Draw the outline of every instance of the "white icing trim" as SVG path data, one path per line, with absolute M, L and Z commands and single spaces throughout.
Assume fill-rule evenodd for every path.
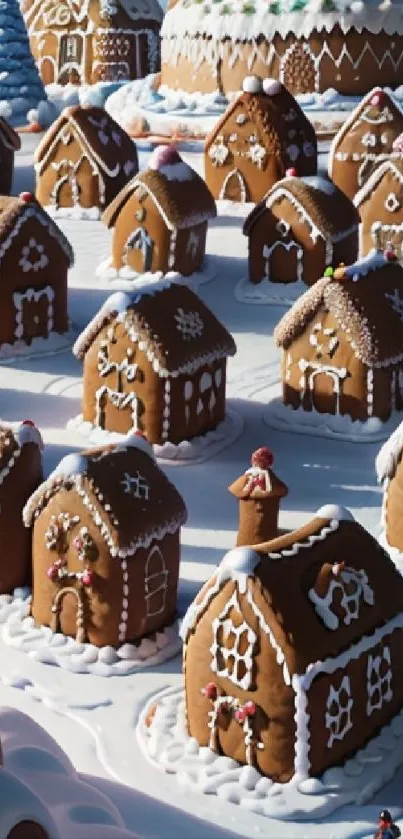
M 385 174 L 390 173 L 395 177 L 399 184 L 403 187 L 403 173 L 395 164 L 392 159 L 387 159 L 376 168 L 365 182 L 361 189 L 357 192 L 353 199 L 354 204 L 358 209 L 368 196 L 372 193 L 384 176 Z

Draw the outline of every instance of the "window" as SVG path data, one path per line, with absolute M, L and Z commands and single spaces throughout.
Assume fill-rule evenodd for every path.
M 317 614 L 327 628 L 333 630 L 339 629 L 340 623 L 348 626 L 360 616 L 361 605 L 366 604 L 372 606 L 374 602 L 374 593 L 369 585 L 366 573 L 362 570 L 358 570 L 345 566 L 345 563 L 324 564 L 320 570 L 314 587 L 309 590 L 308 596 L 313 604 Z M 325 587 L 325 594 L 321 593 Z
M 352 727 L 351 712 L 353 705 L 353 700 L 351 694 L 351 686 L 349 677 L 345 674 L 338 688 L 331 684 L 326 703 L 325 725 L 329 733 L 327 747 L 331 748 L 336 740 L 341 741 Z
M 370 716 L 373 712 L 382 708 L 385 703 L 391 701 L 393 695 L 391 687 L 392 674 L 391 667 L 391 657 L 390 648 L 385 645 L 379 656 L 369 655 L 367 665 L 367 703 L 366 708 L 367 716 Z
M 235 591 L 218 618 L 214 619 L 212 623 L 213 635 L 213 643 L 210 649 L 212 656 L 211 669 L 218 675 L 225 677 L 244 690 L 250 689 L 253 678 L 253 656 L 257 637 L 255 633 L 246 622 L 240 608 L 237 591 Z
M 290 230 L 290 224 L 282 219 L 281 219 L 277 222 L 275 230 L 283 237 L 287 236 Z

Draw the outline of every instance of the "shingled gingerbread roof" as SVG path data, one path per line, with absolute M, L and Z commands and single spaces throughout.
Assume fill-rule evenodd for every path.
M 295 339 L 302 335 L 322 305 L 332 313 L 354 353 L 366 366 L 384 367 L 400 362 L 403 356 L 403 268 L 395 261 L 389 261 L 383 253 L 372 251 L 369 255 L 352 265 L 341 270 L 339 280 L 332 276 L 322 278 L 302 295 L 280 321 L 273 333 L 278 346 L 287 349 Z
M 197 370 L 203 365 L 236 353 L 236 345 L 231 335 L 199 297 L 187 286 L 167 280 L 156 279 L 156 275 L 144 275 L 143 285 L 131 293 L 116 293 L 109 298 L 75 343 L 73 351 L 77 358 L 82 359 L 86 352 L 104 326 L 114 320 L 123 322 L 132 340 L 141 344 L 156 372 L 162 376 L 175 376 Z

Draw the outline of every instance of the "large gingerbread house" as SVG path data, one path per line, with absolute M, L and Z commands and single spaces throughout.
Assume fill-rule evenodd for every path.
M 55 223 L 30 193 L 21 193 L 20 197 L 0 197 L 0 353 L 2 345 L 12 345 L 17 342 L 30 345 L 35 338 L 48 338 L 54 333 L 65 333 L 68 327 L 67 292 L 68 269 L 74 262 L 73 252 L 69 242 Z
M 342 262 L 349 264 L 355 261 L 358 255 L 358 241 L 359 215 L 351 201 L 325 176 L 312 176 L 307 178 L 287 177 L 277 182 L 263 200 L 252 211 L 245 222 L 243 232 L 248 238 L 248 252 L 249 278 L 252 283 L 259 283 L 263 280 L 288 283 L 300 280 L 311 286 L 322 275 L 327 267 Z
M 0 594 L 11 594 L 16 587 L 29 585 L 31 580 L 31 535 L 23 525 L 22 512 L 26 502 L 43 480 L 41 451 L 43 446 L 41 436 L 33 423 L 25 419 L 16 430 L 2 423 L 0 425 L 0 520 L 2 524 L 2 536 L 0 546 Z
M 31 48 L 44 84 L 119 82 L 142 77 L 159 69 L 159 31 L 163 13 L 157 0 L 86 0 L 22 0 L 22 8 L 29 35 Z
M 389 94 L 378 87 L 370 91 L 353 111 L 334 137 L 329 151 L 328 168 L 330 178 L 352 199 L 368 180 L 376 166 L 386 160 L 400 157 L 402 153 L 394 149 L 394 142 L 403 130 L 403 114 L 397 104 Z
M 21 141 L 19 136 L 4 118 L 0 118 L 0 195 L 9 195 L 11 191 L 13 177 L 15 152 L 19 150 L 21 146 Z
M 403 269 L 394 259 L 393 253 L 385 255 L 375 251 L 351 266 L 337 268 L 332 275 L 324 277 L 302 295 L 277 326 L 274 333 L 277 344 L 283 351 L 282 365 L 283 401 L 290 409 L 344 416 L 363 422 L 376 418 L 384 423 L 396 411 L 403 411 Z
M 258 202 L 278 180 L 283 177 L 288 169 L 292 168 L 301 176 L 315 175 L 317 168 L 317 143 L 314 129 L 289 91 L 277 81 L 248 75 L 243 82 L 243 90 L 231 103 L 206 140 L 204 153 L 205 177 L 208 186 L 215 198 L 236 201 Z
M 165 89 L 183 91 L 191 94 L 219 92 L 229 96 L 238 90 L 246 73 L 273 76 L 285 84 L 294 95 L 326 91 L 329 87 L 345 95 L 363 95 L 373 84 L 395 87 L 401 84 L 403 63 L 403 16 L 400 2 L 384 2 L 380 0 L 347 3 L 343 0 L 281 0 L 277 2 L 233 0 L 218 0 L 211 4 L 204 0 L 170 0 L 161 30 L 161 79 Z
M 155 462 L 152 448 L 141 435 L 132 435 L 118 445 L 67 455 L 48 479 L 31 497 L 24 509 L 24 523 L 33 529 L 33 586 L 32 615 L 37 623 L 98 646 L 116 645 L 140 639 L 169 625 L 175 619 L 180 553 L 180 528 L 188 516 L 183 499 Z
M 376 467 L 377 477 L 383 488 L 383 499 L 381 525 L 381 544 L 390 552 L 392 559 L 396 560 L 399 567 L 403 569 L 403 469 L 402 461 L 403 449 L 403 422 L 392 434 L 379 451 L 376 461 Z
M 114 228 L 111 257 L 108 261 L 108 269 L 125 276 L 158 271 L 165 273 L 170 270 L 176 271 L 185 276 L 201 269 L 204 261 L 208 221 L 216 216 L 216 206 L 213 198 L 203 179 L 181 159 L 174 146 L 163 146 L 155 149 L 146 168 L 126 186 L 109 206 L 102 217 L 108 228 Z
M 156 281 L 152 276 L 131 294 L 117 293 L 110 297 L 76 342 L 73 351 L 78 358 L 84 360 L 83 387 L 83 421 L 98 429 L 120 433 L 139 429 L 151 443 L 179 443 L 213 430 L 225 417 L 226 359 L 236 353 L 236 347 L 233 338 L 198 296 L 189 287 L 162 280 Z
M 319 509 L 310 523 L 300 529 L 258 546 L 236 548 L 226 555 L 214 575 L 204 586 L 183 620 L 186 715 L 189 734 L 201 744 L 242 763 L 254 765 L 260 772 L 282 783 L 294 777 L 320 776 L 326 768 L 340 764 L 357 751 L 403 708 L 403 579 L 377 541 L 358 524 L 347 510 L 330 504 Z
M 374 248 L 383 249 L 393 245 L 400 262 L 403 258 L 403 156 L 387 160 L 378 165 L 364 185 L 354 198 L 354 203 L 358 210 L 361 218 L 360 237 L 360 253 L 364 255 Z
M 66 108 L 45 134 L 35 151 L 36 193 L 39 202 L 53 215 L 97 218 L 123 187 L 138 172 L 138 162 L 136 146 L 122 128 L 101 108 L 88 105 Z

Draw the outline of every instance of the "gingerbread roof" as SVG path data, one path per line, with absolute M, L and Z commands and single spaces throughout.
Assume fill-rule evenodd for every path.
M 401 460 L 403 451 L 403 421 L 383 445 L 380 450 L 376 459 L 376 469 L 378 481 L 381 483 L 385 481 L 390 480 L 394 477 L 398 466 Z
M 294 165 L 295 158 L 293 152 L 289 153 L 293 148 L 293 141 L 290 141 L 289 132 L 296 127 L 299 134 L 298 142 L 300 147 L 304 143 L 310 145 L 311 157 L 316 157 L 317 145 L 315 130 L 290 92 L 278 81 L 271 79 L 262 80 L 256 76 L 245 77 L 243 91 L 235 97 L 207 137 L 205 143 L 205 154 L 223 131 L 228 120 L 237 109 L 241 108 L 247 115 L 250 121 L 259 129 L 260 139 L 270 151 L 282 159 L 285 169 Z
M 233 549 L 223 559 L 216 573 L 204 587 L 184 617 L 181 633 L 185 641 L 195 632 L 200 618 L 219 595 L 220 609 L 225 601 L 224 589 L 228 586 L 228 600 L 236 582 L 241 594 L 246 593 L 248 601 L 259 620 L 260 631 L 268 634 L 287 683 L 296 675 L 305 673 L 309 665 L 338 655 L 355 644 L 362 644 L 365 637 L 380 631 L 386 622 L 395 619 L 399 626 L 403 626 L 403 579 L 389 557 L 372 536 L 356 522 L 349 511 L 335 505 L 326 505 L 316 512 L 312 520 L 300 529 L 260 545 Z M 319 596 L 318 582 L 325 563 L 335 570 L 328 582 L 327 598 Z M 353 609 L 347 613 L 349 601 Z M 344 575 L 338 576 L 344 567 Z
M 0 196 L 0 264 L 4 255 L 12 245 L 16 234 L 27 219 L 34 217 L 44 228 L 50 237 L 56 240 L 67 258 L 70 268 L 74 262 L 74 252 L 69 242 L 53 219 L 48 214 L 31 193 L 24 193 L 17 197 Z
M 0 426 L 0 487 L 15 466 L 22 449 L 27 444 L 33 444 L 40 449 L 44 448 L 41 436 L 35 425 L 29 421 L 23 421 L 16 430 L 3 423 Z
M 345 151 L 346 156 L 352 154 L 359 155 L 358 159 L 373 153 L 370 146 L 363 148 L 362 139 L 362 133 L 373 132 L 378 128 L 382 130 L 389 127 L 392 121 L 395 137 L 403 131 L 403 113 L 395 100 L 382 88 L 376 87 L 366 94 L 343 124 L 333 139 L 329 150 L 328 165 L 329 174 L 331 175 L 334 155 Z M 400 154 L 385 147 L 383 151 L 394 156 Z M 361 130 L 351 133 L 356 126 Z
M 14 151 L 18 151 L 21 147 L 21 141 L 20 137 L 12 127 L 5 119 L 0 117 L 0 142 L 7 148 Z
M 287 349 L 295 339 L 301 336 L 322 306 L 333 314 L 345 339 L 351 347 L 354 353 L 365 365 L 376 367 L 384 367 L 400 362 L 403 357 L 403 268 L 395 261 L 389 261 L 382 253 L 373 251 L 366 257 L 344 269 L 343 278 L 325 277 L 321 279 L 305 292 L 279 322 L 274 332 L 277 345 Z
M 403 187 L 403 155 L 391 159 L 385 160 L 376 167 L 370 176 L 365 182 L 363 186 L 352 199 L 356 208 L 360 207 L 365 200 L 370 197 L 384 177 L 389 173 L 394 177 L 401 187 Z M 379 209 L 380 215 L 384 215 L 383 210 Z
M 152 198 L 168 229 L 185 228 L 208 220 L 216 216 L 216 207 L 214 199 L 204 180 L 186 163 L 182 159 L 173 146 L 162 146 L 155 150 L 148 164 L 148 168 L 140 173 L 128 184 L 121 191 L 111 203 L 103 214 L 103 220 L 109 229 L 114 226 L 118 217 L 135 191 L 145 191 Z
M 168 533 L 175 533 L 187 518 L 186 506 L 181 496 L 156 463 L 152 448 L 142 436 L 129 435 L 122 443 L 68 455 L 61 461 L 56 469 L 31 497 L 24 508 L 23 517 L 25 524 L 28 528 L 46 507 L 50 499 L 62 488 L 70 490 L 80 499 L 92 517 L 113 556 L 122 558 L 132 556 L 139 547 L 148 547 L 154 539 L 160 540 Z
M 37 147 L 34 157 L 36 170 L 40 175 L 46 167 L 56 145 L 71 132 L 76 136 L 89 158 L 101 172 L 111 178 L 116 177 L 123 170 L 128 179 L 138 171 L 138 163 L 136 146 L 127 134 L 104 109 L 88 105 L 84 105 L 66 108 L 48 130 Z
M 350 232 L 358 228 L 360 220 L 359 215 L 354 205 L 350 200 L 330 179 L 323 175 L 303 177 L 285 177 L 276 183 L 261 202 L 253 209 L 245 221 L 243 231 L 245 235 L 249 235 L 256 221 L 266 209 L 270 210 L 277 201 L 283 198 L 288 199 L 297 210 L 301 219 L 309 225 L 316 234 L 326 239 L 339 238 L 340 234 Z
M 116 293 L 109 298 L 75 343 L 73 351 L 77 358 L 82 359 L 102 328 L 114 320 L 123 322 L 132 341 L 140 344 L 159 376 L 175 376 L 196 371 L 203 365 L 236 353 L 236 345 L 231 335 L 199 297 L 187 286 L 168 280 L 159 279 L 154 275 L 144 275 L 142 286 L 131 293 Z

